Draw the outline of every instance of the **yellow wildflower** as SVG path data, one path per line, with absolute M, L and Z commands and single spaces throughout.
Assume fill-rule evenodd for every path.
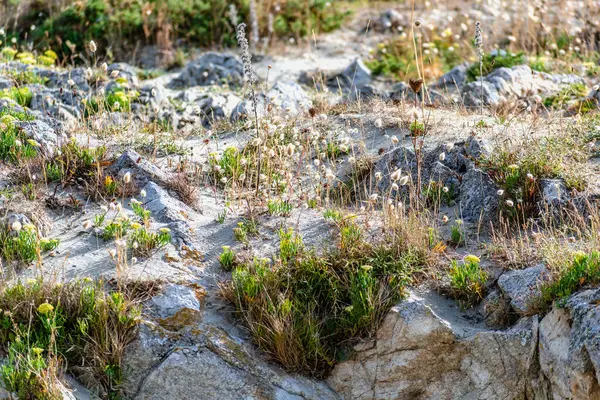
M 54 308 L 51 304 L 47 303 L 43 303 L 39 305 L 38 309 L 38 313 L 45 315 L 53 311 L 54 309 Z
M 464 261 L 468 263 L 473 263 L 475 264 L 480 262 L 480 258 L 474 255 L 470 254 L 466 256 L 465 255 Z

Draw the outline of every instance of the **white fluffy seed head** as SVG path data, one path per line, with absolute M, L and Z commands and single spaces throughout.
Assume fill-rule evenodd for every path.
M 18 221 L 16 221 L 12 223 L 11 228 L 13 231 L 18 232 L 21 230 L 22 226 L 20 222 Z

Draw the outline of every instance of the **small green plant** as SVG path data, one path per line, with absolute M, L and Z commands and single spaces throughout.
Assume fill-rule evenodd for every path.
M 21 160 L 34 158 L 38 153 L 39 144 L 26 136 L 23 131 L 16 126 L 17 118 L 10 114 L 6 114 L 0 117 L 0 159 L 14 163 L 16 163 Z
M 245 168 L 244 165 L 245 161 L 242 161 L 244 158 L 241 152 L 235 147 L 231 146 L 231 147 L 226 148 L 220 156 L 216 153 L 209 154 L 209 165 L 213 172 L 214 170 L 219 181 L 222 176 L 228 179 L 239 179 L 240 175 L 244 173 Z
M 7 98 L 14 101 L 20 105 L 27 108 L 30 104 L 33 97 L 33 93 L 31 91 L 28 87 L 13 87 L 9 88 L 0 90 L 0 98 Z
M 222 247 L 223 251 L 219 257 L 219 261 L 222 268 L 227 271 L 231 271 L 233 269 L 235 262 L 235 253 L 231 250 L 230 246 L 224 246 Z
M 148 227 L 150 225 L 150 221 L 151 211 L 143 207 L 142 203 L 138 200 L 132 199 L 131 202 L 131 206 L 134 213 L 140 220 L 144 226 Z
M 131 220 L 125 216 L 117 216 L 103 228 L 102 235 L 103 240 L 119 239 L 125 237 L 131 227 Z
M 10 61 L 14 60 L 15 57 L 18 52 L 17 50 L 11 47 L 4 47 L 0 53 L 4 59 Z
M 488 277 L 488 273 L 480 267 L 480 258 L 473 255 L 467 255 L 462 262 L 457 262 L 456 260 L 452 260 L 449 271 L 450 284 L 452 291 L 454 297 L 466 305 L 473 305 L 483 298 L 486 288 L 486 284 Z
M 572 263 L 563 270 L 558 272 L 556 277 L 542 287 L 542 298 L 546 304 L 550 304 L 552 301 L 561 300 L 568 297 L 585 285 L 598 285 L 600 282 L 600 252 L 594 251 L 588 254 L 580 252 L 575 255 Z
M 338 223 L 342 222 L 343 218 L 343 214 L 339 211 L 331 209 L 327 209 L 324 213 L 323 216 L 325 219 L 329 219 L 337 223 Z
M 457 219 L 453 225 L 451 227 L 451 241 L 455 246 L 459 246 L 460 245 L 464 242 L 463 231 L 463 224 L 462 220 L 458 219 Z
M 303 244 L 302 239 L 298 234 L 294 233 L 293 229 L 289 228 L 285 231 L 283 228 L 278 231 L 280 242 L 279 250 L 280 248 L 280 256 L 283 262 L 285 262 L 296 256 L 301 252 L 303 248 Z
M 124 88 L 120 87 L 116 88 L 108 93 L 105 98 L 106 105 L 108 110 L 115 111 L 120 111 L 131 112 L 131 104 L 139 95 L 138 91 L 128 90 Z
M 240 222 L 239 222 L 237 227 L 233 229 L 235 239 L 240 242 L 246 244 L 248 243 L 248 235 L 253 236 L 258 236 L 258 225 L 255 219 L 251 218 L 247 219 L 245 218 Z
M 37 192 L 36 187 L 32 182 L 22 185 L 21 190 L 23 195 L 26 199 L 30 201 L 34 201 L 37 197 Z
M 143 226 L 138 223 L 133 223 L 131 226 L 132 230 L 129 236 L 128 244 L 131 249 L 134 256 L 141 256 L 146 257 L 150 256 L 155 249 L 162 247 L 170 243 L 171 239 L 170 228 L 161 228 L 156 232 L 151 232 Z
M 547 73 L 551 71 L 551 69 L 545 59 L 540 57 L 539 57 L 532 59 L 529 64 L 530 68 L 535 71 L 541 72 L 545 72 Z
M 33 398 L 43 400 L 59 400 L 63 398 L 56 384 L 57 376 L 56 366 L 50 368 L 51 361 L 45 355 L 45 350 L 27 343 L 27 338 L 18 334 L 13 342 L 8 345 L 8 360 L 0 368 L 0 375 L 6 389 L 12 393 L 16 393 L 19 399 Z
M 423 135 L 425 131 L 425 127 L 424 124 L 416 120 L 410 123 L 409 129 L 411 136 L 415 136 L 415 137 Z
M 223 211 L 217 214 L 217 218 L 216 219 L 217 223 L 222 224 L 224 223 L 227 215 L 227 211 L 225 208 Z
M 268 211 L 270 215 L 282 216 L 286 217 L 290 215 L 293 207 L 291 203 L 287 201 L 281 200 L 269 200 L 267 204 Z
M 56 165 L 58 164 L 52 162 L 48 162 L 45 166 L 45 175 L 48 182 L 53 182 L 60 181 L 62 178 L 62 171 L 59 165 Z
M 11 227 L 4 227 L 0 232 L 0 253 L 3 258 L 8 261 L 18 261 L 28 263 L 32 262 L 40 257 L 42 253 L 55 249 L 59 243 L 58 239 L 50 239 L 42 237 L 35 226 L 31 224 L 26 224 L 22 226 L 19 222 L 15 222 Z
M 573 83 L 563 89 L 555 95 L 546 97 L 543 101 L 544 106 L 548 108 L 558 108 L 562 107 L 569 102 L 575 100 L 580 99 L 586 96 L 588 91 L 584 83 Z
M 233 229 L 234 236 L 236 240 L 242 243 L 247 244 L 248 244 L 248 234 L 242 222 L 239 222 L 237 227 Z

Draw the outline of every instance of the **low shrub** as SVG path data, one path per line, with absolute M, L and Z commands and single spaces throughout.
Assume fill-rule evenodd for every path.
M 27 263 L 32 262 L 40 257 L 42 253 L 55 249 L 60 242 L 56 239 L 50 239 L 42 237 L 37 228 L 31 224 L 26 224 L 22 226 L 19 222 L 14 222 L 12 226 L 6 226 L 0 229 L 0 254 L 6 261 L 19 261 Z
M 3 350 L 7 352 L 9 361 L 2 366 L 0 373 L 5 387 L 23 399 L 60 399 L 55 386 L 65 369 L 90 387 L 98 388 L 104 398 L 118 398 L 123 375 L 121 364 L 125 346 L 134 339 L 140 310 L 124 293 L 117 291 L 106 291 L 102 282 L 95 282 L 88 279 L 64 284 L 51 284 L 38 279 L 26 282 L 18 282 L 4 288 L 0 293 L 0 342 Z
M 359 227 L 347 219 L 340 227 L 340 236 L 336 248 L 327 250 L 320 254 L 304 247 L 301 237 L 290 229 L 280 231 L 280 249 L 272 264 L 267 259 L 258 259 L 235 267 L 230 281 L 222 285 L 221 294 L 235 306 L 238 315 L 247 325 L 257 345 L 288 370 L 302 372 L 321 377 L 325 375 L 343 355 L 354 339 L 373 335 L 389 309 L 405 295 L 405 288 L 411 282 L 413 273 L 421 268 L 425 262 L 418 252 L 388 244 L 370 244 L 363 240 Z
M 13 87 L 9 88 L 0 90 L 0 98 L 7 98 L 14 101 L 18 104 L 24 107 L 28 107 L 30 104 L 33 97 L 33 93 L 31 91 L 28 87 Z
M 566 298 L 581 288 L 587 285 L 596 285 L 600 284 L 600 251 L 593 251 L 589 254 L 579 253 L 574 256 L 572 263 L 562 270 L 547 284 L 542 287 L 542 299 L 547 305 L 556 300 L 561 300 Z
M 249 22 L 249 1 L 218 2 L 206 0 L 176 0 L 137 2 L 128 2 L 126 6 L 119 0 L 85 0 L 67 2 L 67 6 L 57 13 L 48 16 L 48 10 L 42 3 L 30 5 L 30 10 L 19 30 L 28 32 L 32 23 L 40 28 L 28 33 L 39 48 L 58 48 L 60 53 L 72 54 L 83 51 L 91 39 L 95 40 L 101 48 L 111 46 L 118 55 L 124 55 L 135 48 L 138 43 L 169 45 L 171 37 L 179 42 L 194 47 L 231 46 L 236 44 L 235 27 L 231 21 L 230 4 L 237 8 L 238 22 Z M 260 36 L 264 38 L 272 36 L 286 37 L 290 36 L 303 37 L 315 32 L 326 32 L 339 28 L 347 15 L 336 3 L 324 0 L 287 0 L 276 3 L 256 1 Z

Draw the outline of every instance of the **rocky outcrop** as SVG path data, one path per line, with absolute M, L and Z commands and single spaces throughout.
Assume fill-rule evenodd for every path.
M 550 74 L 534 71 L 527 65 L 521 65 L 510 68 L 499 68 L 479 80 L 467 84 L 462 88 L 461 93 L 464 105 L 468 107 L 479 107 L 483 101 L 483 105 L 495 105 L 507 100 L 521 98 L 536 95 L 546 96 L 558 93 L 562 88 L 573 83 L 580 83 L 585 84 L 585 81 L 580 77 L 574 75 L 554 74 Z
M 566 303 L 564 308 L 555 308 L 541 320 L 539 332 L 539 350 L 540 380 L 538 385 L 541 389 L 536 398 L 559 400 L 574 399 L 591 400 L 600 398 L 600 288 L 582 292 L 571 297 Z
M 535 302 L 541 295 L 541 289 L 542 285 L 548 278 L 548 273 L 544 265 L 541 264 L 536 266 L 520 270 L 508 271 L 500 276 L 497 283 L 503 294 L 510 300 L 510 304 L 514 311 L 521 315 L 527 315 L 535 311 Z
M 140 330 L 139 338 L 127 348 L 124 366 L 126 373 L 125 392 L 129 398 L 142 400 L 157 399 L 163 400 L 178 399 L 261 399 L 294 400 L 308 399 L 317 400 L 334 400 L 340 398 L 324 384 L 301 377 L 289 375 L 275 367 L 266 364 L 239 341 L 213 323 L 202 321 L 207 318 L 203 307 L 204 295 L 203 288 L 170 284 L 157 296 L 148 303 L 154 319 L 144 321 Z
M 356 59 L 344 69 L 326 73 L 320 70 L 305 72 L 299 78 L 300 83 L 304 84 L 311 87 L 315 87 L 320 90 L 327 89 L 337 93 L 341 90 L 345 95 L 352 99 L 359 97 L 375 97 L 383 95 L 371 85 L 372 79 L 372 75 L 370 70 L 361 59 Z
M 174 79 L 169 84 L 169 88 L 180 88 L 197 86 L 218 85 L 225 83 L 232 85 L 239 85 L 243 83 L 243 66 L 241 60 L 237 57 L 231 54 L 212 52 L 208 52 L 186 65 L 183 71 Z
M 455 67 L 447 73 L 442 76 L 434 85 L 431 85 L 432 88 L 440 90 L 447 92 L 454 92 L 459 91 L 465 85 L 467 77 L 467 70 L 470 64 L 464 63 Z
M 15 123 L 15 126 L 19 127 L 26 135 L 40 145 L 43 152 L 48 156 L 53 156 L 56 149 L 60 146 L 59 137 L 54 129 L 46 123 L 40 120 L 36 120 L 32 121 L 20 121 Z
M 306 91 L 301 86 L 294 82 L 283 82 L 279 81 L 266 93 L 257 93 L 257 99 L 256 110 L 259 118 L 269 113 L 274 113 L 294 116 L 311 108 L 312 102 Z M 239 121 L 254 116 L 254 106 L 250 100 L 243 100 L 238 103 L 231 113 L 231 121 Z
M 173 175 L 164 171 L 156 165 L 132 149 L 129 149 L 123 153 L 111 167 L 111 172 L 117 175 L 121 178 L 127 173 L 131 173 L 132 182 L 139 188 L 141 188 L 151 181 L 157 182 L 166 187 L 172 179 L 174 179 Z
M 480 329 L 466 333 L 460 323 L 436 312 L 440 307 L 413 294 L 405 301 L 392 308 L 373 339 L 355 346 L 353 355 L 336 366 L 327 382 L 344 399 L 518 399 L 557 400 L 578 399 L 591 400 L 600 398 L 600 289 L 592 289 L 573 295 L 564 303 L 564 307 L 556 306 L 538 322 L 539 316 L 523 317 L 510 328 L 503 330 Z M 510 271 L 500 276 L 499 285 L 503 293 L 495 291 L 495 300 L 487 300 L 501 305 L 507 297 L 513 309 L 518 312 L 523 309 L 523 297 L 535 298 L 530 292 L 543 276 L 545 268 L 539 266 L 519 271 Z
M 475 161 L 491 153 L 491 145 L 485 140 L 474 137 L 470 137 L 467 141 L 455 143 L 450 146 L 440 145 L 434 149 L 424 153 L 421 174 L 422 182 L 436 181 L 451 189 L 455 200 L 460 207 L 461 218 L 468 221 L 477 221 L 481 218 L 487 221 L 496 219 L 499 205 L 498 186 L 486 172 L 477 167 Z M 399 147 L 382 156 L 373 169 L 373 173 L 384 171 L 382 179 L 378 180 L 372 177 L 370 181 L 377 182 L 379 190 L 389 190 L 391 184 L 390 177 L 391 171 L 399 170 L 410 171 L 413 178 L 417 176 L 417 164 L 413 149 L 404 147 Z M 444 156 L 440 159 L 442 152 Z
M 528 374 L 533 362 L 537 341 L 537 317 L 523 319 L 508 331 L 482 331 L 469 338 L 462 338 L 449 322 L 445 321 L 419 299 L 412 297 L 391 309 L 379 330 L 375 339 L 357 346 L 354 356 L 336 366 L 327 382 L 345 399 L 476 399 L 525 398 Z
M 381 12 L 378 18 L 373 20 L 369 24 L 365 29 L 372 29 L 378 32 L 392 32 L 397 31 L 403 29 L 404 26 L 408 25 L 410 21 L 408 17 L 402 13 L 394 9 L 388 9 Z

